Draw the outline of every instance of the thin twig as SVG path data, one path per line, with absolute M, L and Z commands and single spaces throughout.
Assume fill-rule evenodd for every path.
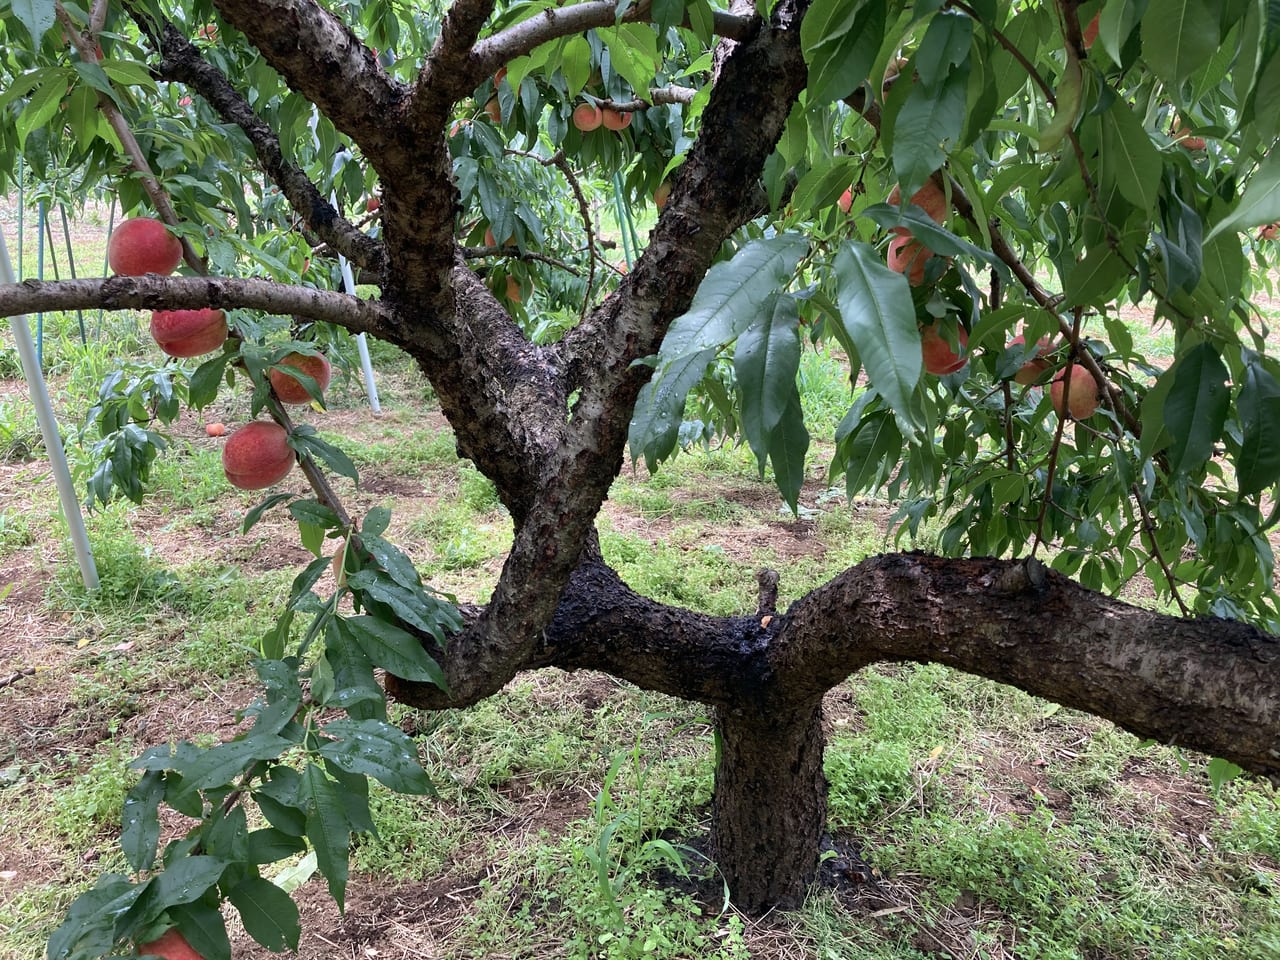
M 1184 617 L 1191 617 L 1191 612 L 1179 593 L 1178 584 L 1171 569 L 1163 556 L 1156 538 L 1156 528 L 1147 508 L 1136 482 L 1131 488 L 1141 516 L 1143 530 L 1146 532 L 1152 556 L 1156 561 L 1166 579 L 1175 602 Z
M 167 193 L 150 167 L 143 151 L 127 121 L 113 101 L 103 91 L 96 91 L 98 107 L 119 139 L 130 164 L 139 175 L 141 184 L 162 221 L 176 227 L 179 221 Z M 56 16 L 83 61 L 92 64 L 97 64 L 101 61 L 96 35 L 81 32 L 60 1 L 56 0 L 55 7 Z M 186 238 L 180 238 L 185 260 L 192 269 L 199 273 L 205 273 L 205 264 Z
M 558 150 L 550 157 L 543 157 L 532 152 L 507 149 L 507 153 L 532 159 L 545 166 L 555 166 L 564 176 L 575 196 L 586 234 L 588 255 L 588 274 L 586 291 L 580 313 L 580 319 L 584 318 L 590 306 L 595 277 L 595 266 L 597 257 L 595 233 L 588 200 L 575 173 L 562 148 Z M 576 272 L 564 265 L 557 263 L 577 276 Z
M 6 677 L 0 678 L 0 690 L 17 682 L 23 678 L 35 675 L 38 669 L 34 667 L 29 667 L 21 669 Z
M 461 252 L 464 259 L 472 260 L 493 257 L 501 257 L 525 261 L 536 261 L 545 263 L 563 270 L 576 277 L 581 276 L 580 271 L 564 261 L 551 256 L 534 251 L 522 251 L 514 245 L 494 245 L 496 246 L 462 247 Z
M 1071 374 L 1075 361 L 1076 349 L 1074 346 L 1069 354 L 1062 376 L 1064 387 L 1058 421 L 1051 447 L 1047 471 L 1045 490 L 1036 524 L 1036 531 L 1030 555 L 1034 557 L 1038 547 L 1043 541 L 1043 532 L 1044 524 L 1053 495 L 1053 487 L 1056 471 L 1058 455 L 1066 422 L 1070 418 L 1069 393 L 1072 380 Z M 1072 344 L 1078 342 L 1082 311 L 1078 309 L 1074 313 Z

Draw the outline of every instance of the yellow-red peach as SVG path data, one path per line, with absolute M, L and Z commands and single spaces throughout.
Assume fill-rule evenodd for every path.
M 149 943 L 139 945 L 138 952 L 140 956 L 153 956 L 168 960 L 203 960 L 203 956 L 193 949 L 185 938 L 177 929 L 173 928 L 167 931 L 157 939 Z
M 289 474 L 296 462 L 295 454 L 289 446 L 285 429 L 273 421 L 255 420 L 233 432 L 222 449 L 222 461 L 224 473 L 231 484 L 239 489 L 250 490 L 264 489 L 281 481 Z
M 111 269 L 116 275 L 139 276 L 149 273 L 168 275 L 174 271 L 182 260 L 183 252 L 180 241 L 166 227 L 161 221 L 150 218 L 132 218 L 121 223 L 112 233 L 108 246 L 108 262 Z
M 967 332 L 962 326 L 958 328 L 958 341 L 961 352 L 957 353 L 945 337 L 940 334 L 936 323 L 922 327 L 920 332 L 923 366 L 928 373 L 941 376 L 953 373 L 959 370 L 966 364 Z
M 219 309 L 206 308 L 195 310 L 156 311 L 152 314 L 149 327 L 151 335 L 162 351 L 169 356 L 179 358 L 191 358 L 217 350 L 226 341 L 229 330 L 225 313 Z
M 1092 373 L 1080 364 L 1075 364 L 1070 367 L 1070 381 L 1066 379 L 1067 369 L 1065 368 L 1056 375 L 1050 386 L 1050 396 L 1052 405 L 1059 418 L 1070 417 L 1079 420 L 1086 419 L 1094 413 L 1098 406 L 1100 387 Z
M 1014 375 L 1014 381 L 1023 385 L 1028 385 L 1036 383 L 1051 365 L 1046 358 L 1052 351 L 1052 344 L 1048 337 L 1043 337 L 1037 343 L 1037 351 L 1035 355 L 1024 363 Z M 1021 347 L 1025 345 L 1025 337 L 1020 334 L 1008 343 L 1008 348 Z
M 311 355 L 294 352 L 287 355 L 280 362 L 280 366 L 291 367 L 312 378 L 322 393 L 328 387 L 331 377 L 331 363 L 323 356 Z M 301 404 L 310 402 L 313 398 L 307 391 L 300 380 L 280 368 L 273 368 L 270 372 L 269 377 L 272 388 L 278 398 L 285 404 Z
M 579 131 L 589 132 L 599 128 L 604 123 L 604 113 L 598 105 L 593 103 L 583 103 L 574 109 L 572 116 L 572 122 Z

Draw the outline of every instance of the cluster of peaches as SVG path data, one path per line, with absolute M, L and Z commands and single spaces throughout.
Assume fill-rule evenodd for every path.
M 1060 370 L 1049 385 L 1050 400 L 1059 417 L 1087 418 L 1097 410 L 1101 388 L 1093 374 L 1082 365 L 1074 364 Z M 967 333 L 963 326 L 957 328 L 958 352 L 934 323 L 921 327 L 922 358 L 924 369 L 930 374 L 942 376 L 957 372 L 966 364 Z M 926 264 L 934 254 L 923 242 L 913 237 L 907 227 L 893 227 L 894 237 L 889 244 L 886 261 L 889 268 L 905 275 L 912 286 L 924 284 Z M 1035 355 L 1024 363 L 1012 378 L 1019 384 L 1035 385 L 1052 366 L 1049 358 L 1055 350 L 1048 337 L 1038 341 Z M 910 198 L 910 202 L 921 208 L 937 223 L 943 223 L 947 210 L 947 201 L 944 193 L 931 179 Z M 852 208 L 852 190 L 847 190 L 836 203 L 846 213 Z M 896 185 L 887 197 L 887 204 L 901 205 L 901 192 Z M 1008 343 L 1007 348 L 1025 347 L 1025 340 L 1021 334 Z
M 227 479 L 236 487 L 247 490 L 264 489 L 281 481 L 296 464 L 296 455 L 288 443 L 287 431 L 273 420 L 255 420 L 232 432 L 223 449 L 222 462 Z M 108 262 L 113 273 L 125 276 L 140 276 L 151 273 L 169 276 L 184 258 L 181 242 L 157 219 L 137 218 L 124 221 L 112 234 L 108 248 Z M 231 333 L 224 310 L 205 308 L 193 310 L 164 310 L 152 312 L 149 333 L 163 352 L 173 358 L 191 358 L 211 353 L 221 348 Z M 283 368 L 291 368 L 312 379 L 321 391 L 327 388 L 332 370 L 326 357 L 293 352 L 284 357 L 269 373 L 271 387 L 282 404 L 304 404 L 313 400 L 303 383 Z M 208 434 L 215 437 L 225 432 L 221 424 L 209 424 Z

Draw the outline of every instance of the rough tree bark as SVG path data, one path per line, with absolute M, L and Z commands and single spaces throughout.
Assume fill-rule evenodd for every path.
M 719 738 L 712 817 L 712 844 L 719 868 L 740 910 L 760 912 L 772 906 L 798 907 L 817 868 L 816 856 L 825 826 L 827 785 L 823 772 L 822 700 L 783 704 L 745 703 L 716 710 L 716 721 Z

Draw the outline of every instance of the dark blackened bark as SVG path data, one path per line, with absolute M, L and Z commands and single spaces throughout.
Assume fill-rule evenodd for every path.
M 1175 618 L 1102 596 L 1032 562 L 985 559 L 948 559 L 919 554 L 893 554 L 868 559 L 800 599 L 785 614 L 744 617 L 713 617 L 667 606 L 637 595 L 595 559 L 576 571 L 562 597 L 556 615 L 524 666 L 600 669 L 649 689 L 729 710 L 754 702 L 794 705 L 813 702 L 856 671 L 875 662 L 938 662 L 1104 717 L 1139 735 L 1223 757 L 1254 773 L 1280 777 L 1280 639 L 1233 620 Z M 394 695 L 428 708 L 466 705 L 429 686 L 392 681 Z
M 815 874 L 820 841 L 825 826 L 827 785 L 823 772 L 823 738 L 821 701 L 796 704 L 749 703 L 717 709 L 716 718 L 719 737 L 712 824 L 712 843 L 717 862 L 737 907 L 756 914 L 772 906 L 793 907 L 800 904 Z

